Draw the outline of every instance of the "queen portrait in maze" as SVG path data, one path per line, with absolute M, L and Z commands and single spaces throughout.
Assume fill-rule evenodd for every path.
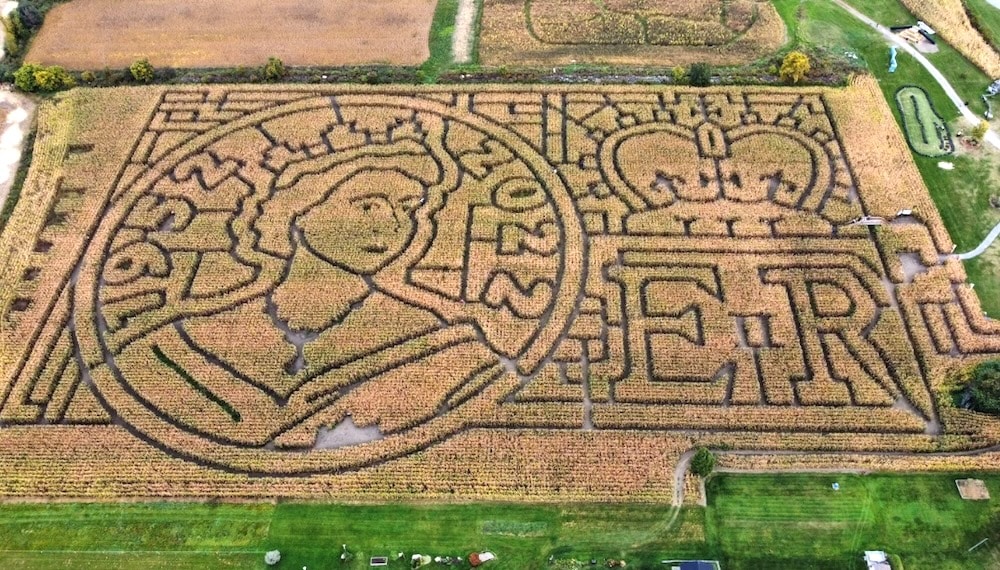
M 444 107 L 402 114 L 395 108 L 343 97 L 335 110 L 324 98 L 314 108 L 267 119 L 242 130 L 204 139 L 201 150 L 163 168 L 169 174 L 137 183 L 114 209 L 97 294 L 98 336 L 105 365 L 95 367 L 94 384 L 123 420 L 160 443 L 184 440 L 205 449 L 210 460 L 232 467 L 241 453 L 304 457 L 321 452 L 331 466 L 351 464 L 356 449 L 382 445 L 401 452 L 458 429 L 454 411 L 492 396 L 488 388 L 504 370 L 529 374 L 555 344 L 573 306 L 558 296 L 577 295 L 579 282 L 562 283 L 577 266 L 567 268 L 563 260 L 564 218 L 552 191 L 561 181 L 525 160 L 531 150 L 503 145 L 475 117 L 450 116 Z M 257 163 L 245 161 L 247 144 L 260 150 Z M 340 436 L 317 443 L 317 434 L 331 430 Z M 305 121 L 316 125 L 314 133 L 295 130 Z M 296 469 L 285 460 L 279 469 Z

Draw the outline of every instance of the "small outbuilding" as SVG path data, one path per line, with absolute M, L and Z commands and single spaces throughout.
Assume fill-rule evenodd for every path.
M 965 500 L 990 500 L 990 495 L 984 481 L 976 479 L 960 479 L 955 481 L 957 487 L 961 498 Z
M 884 551 L 865 551 L 864 555 L 864 559 L 867 565 L 868 570 L 892 570 L 887 555 Z
M 682 561 L 677 565 L 672 567 L 672 569 L 683 570 L 720 570 L 719 562 L 711 561 Z

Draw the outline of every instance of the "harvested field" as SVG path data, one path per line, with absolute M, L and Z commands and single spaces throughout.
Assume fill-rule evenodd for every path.
M 770 2 L 757 0 L 597 0 L 484 0 L 480 46 L 480 60 L 486 65 L 565 65 L 575 63 L 672 66 L 703 62 L 718 64 L 746 63 L 773 52 L 785 43 L 785 25 Z
M 102 69 L 106 67 L 126 67 L 136 60 L 145 57 L 155 66 L 186 68 L 222 66 L 260 66 L 271 56 L 281 58 L 286 65 L 421 64 L 429 55 L 428 38 L 436 0 L 376 0 L 360 2 L 352 0 L 292 1 L 244 0 L 199 0 L 180 2 L 161 0 L 75 0 L 50 10 L 41 30 L 31 45 L 25 61 L 61 65 L 71 69 Z
M 935 395 L 945 371 L 963 360 L 1000 354 L 1000 326 L 984 319 L 906 146 L 873 79 L 840 90 L 743 88 L 701 90 L 610 87 L 211 87 L 75 90 L 43 105 L 33 166 L 15 216 L 0 239 L 0 457 L 0 496 L 299 496 L 669 500 L 678 456 L 693 445 L 850 452 L 966 450 L 996 443 L 1000 421 L 940 405 Z M 883 217 L 881 228 L 850 224 L 861 215 Z

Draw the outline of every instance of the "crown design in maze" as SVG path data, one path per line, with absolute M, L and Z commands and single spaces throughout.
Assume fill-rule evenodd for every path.
M 571 1 L 559 0 L 525 0 L 524 11 L 527 27 L 540 42 L 551 44 L 576 45 L 665 45 L 710 46 L 723 45 L 737 38 L 757 22 L 762 4 L 759 0 L 713 0 L 692 4 L 682 4 L 668 0 L 637 2 L 626 0 Z
M 0 425 L 112 422 L 166 452 L 220 469 L 275 474 L 303 474 L 367 466 L 418 451 L 468 428 L 621 429 L 939 434 L 942 424 L 928 383 L 935 359 L 996 352 L 999 328 L 977 314 L 977 301 L 950 275 L 949 262 L 920 220 L 901 217 L 890 228 L 914 237 L 917 248 L 895 248 L 880 230 L 850 223 L 867 213 L 824 97 L 813 93 L 587 92 L 262 92 L 223 89 L 166 91 L 104 202 L 90 209 L 92 233 L 56 292 L 16 299 L 2 317 L 12 324 L 29 306 L 46 312 L 0 401 Z M 83 223 L 59 191 L 46 224 Z M 44 227 L 34 253 L 44 256 L 48 242 Z M 67 161 L 88 147 L 71 146 Z

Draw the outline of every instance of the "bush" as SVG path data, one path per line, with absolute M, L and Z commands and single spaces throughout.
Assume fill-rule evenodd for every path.
M 30 30 L 37 30 L 42 24 L 43 20 L 43 16 L 39 10 L 32 4 L 25 2 L 21 2 L 17 10 L 17 14 L 20 21 L 23 26 Z
M 977 141 L 982 141 L 989 129 L 989 123 L 986 121 L 982 121 L 974 127 L 971 132 L 971 136 Z
M 266 552 L 264 560 L 268 566 L 274 566 L 279 562 L 281 558 L 280 551 L 276 550 Z
M 681 66 L 677 66 L 672 69 L 672 73 L 673 77 L 675 83 L 680 84 L 684 79 L 686 75 L 685 69 Z
M 691 461 L 691 472 L 702 477 L 707 477 L 714 470 L 716 459 L 713 453 L 708 449 L 700 446 L 697 450 Z
M 152 81 L 154 77 L 154 68 L 147 59 L 143 58 L 134 62 L 129 68 L 129 70 L 134 80 L 145 83 L 148 83 Z
M 33 64 L 24 64 L 14 74 L 14 81 L 17 88 L 27 92 L 52 92 L 72 88 L 75 84 L 73 77 L 64 69 L 59 66 L 44 67 Z
M 17 12 L 12 12 L 8 17 L 0 17 L 0 22 L 4 29 L 4 49 L 7 54 L 15 57 L 21 53 L 21 43 L 25 38 L 27 33 Z
M 97 79 L 95 74 L 91 71 L 84 71 L 81 75 L 81 80 L 89 84 L 94 83 Z
M 690 66 L 689 76 L 691 85 L 702 87 L 710 85 L 711 79 L 711 69 L 709 65 L 705 63 L 697 63 Z
M 990 360 L 979 365 L 972 371 L 970 387 L 971 402 L 973 409 L 981 412 L 1000 415 L 1000 360 Z
M 267 62 L 263 67 L 262 72 L 266 81 L 278 81 L 282 79 L 287 75 L 287 71 L 281 60 L 275 57 L 270 57 Z
M 797 83 L 803 79 L 809 72 L 811 68 L 809 58 L 804 53 L 797 51 L 791 51 L 784 58 L 780 70 L 780 76 L 782 80 L 793 83 Z

